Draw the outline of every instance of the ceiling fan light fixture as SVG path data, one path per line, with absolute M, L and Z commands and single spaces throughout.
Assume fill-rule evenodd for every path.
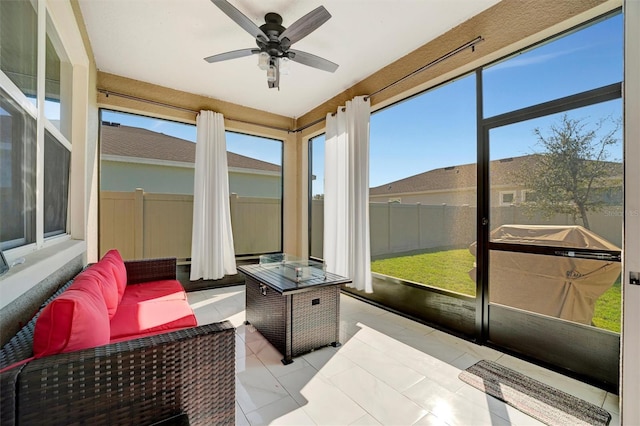
M 279 58 L 279 71 L 281 75 L 289 75 L 290 73 L 290 61 L 288 57 L 281 57 L 283 58 Z
M 267 81 L 272 83 L 276 81 L 277 77 L 277 72 L 276 65 L 270 65 L 267 70 Z
M 270 55 L 266 52 L 260 52 L 258 55 L 258 67 L 262 70 L 268 70 L 270 61 Z

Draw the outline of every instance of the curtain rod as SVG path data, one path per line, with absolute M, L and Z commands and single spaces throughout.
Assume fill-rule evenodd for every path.
M 406 75 L 391 83 L 377 90 L 364 98 L 366 100 L 418 74 L 459 53 L 471 47 L 473 53 L 475 50 L 475 45 L 484 40 L 481 35 L 474 39 L 464 44 L 453 50 Z
M 189 113 L 197 114 L 201 111 L 198 111 L 170 104 L 121 93 L 115 92 L 105 89 L 96 89 L 107 97 L 111 95 L 131 100 L 142 102 Z M 224 118 L 227 120 L 240 123 L 258 126 L 275 130 L 284 131 L 288 133 L 296 132 L 296 130 L 252 122 L 233 118 L 225 116 Z
M 400 83 L 453 56 L 469 48 L 475 51 L 475 45 L 484 40 L 483 36 L 479 36 L 474 39 L 466 43 L 438 58 L 432 61 L 408 74 L 377 90 L 370 94 L 365 96 L 365 100 L 369 99 L 374 96 L 379 94 Z M 299 132 L 326 120 L 326 117 L 322 117 L 294 130 L 294 132 Z M 345 111 L 345 107 L 341 107 L 342 111 Z M 332 112 L 332 116 L 336 115 Z
M 475 51 L 475 45 L 484 40 L 481 35 L 474 39 L 460 46 L 453 50 L 406 75 L 379 89 L 366 96 L 365 100 L 377 95 L 414 76 L 469 48 Z M 105 94 L 107 97 L 111 95 L 124 98 L 131 100 L 143 102 L 159 106 L 195 114 L 200 112 L 170 104 L 138 97 L 136 96 L 111 91 L 104 89 L 98 89 L 98 92 Z M 326 117 L 322 117 L 296 129 L 291 129 L 257 123 L 231 118 L 225 116 L 225 119 L 236 122 L 246 124 L 292 133 L 300 132 L 321 122 L 326 120 Z M 343 112 L 345 107 L 342 107 Z

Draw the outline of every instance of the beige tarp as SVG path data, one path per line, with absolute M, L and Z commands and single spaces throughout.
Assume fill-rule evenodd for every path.
M 528 254 L 493 250 L 489 255 L 489 286 L 490 302 L 504 305 L 585 324 L 591 324 L 596 301 L 617 279 L 622 268 L 619 262 Z M 508 225 L 503 225 L 490 232 L 490 241 L 495 242 L 551 246 L 562 248 L 587 248 L 597 250 L 621 250 L 618 247 L 592 232 L 580 226 Z M 476 243 L 472 243 L 469 250 L 475 257 L 476 251 Z M 475 280 L 475 268 L 468 273 Z

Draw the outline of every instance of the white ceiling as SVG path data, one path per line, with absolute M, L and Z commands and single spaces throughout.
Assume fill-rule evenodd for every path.
M 289 75 L 280 76 L 280 90 L 267 88 L 266 71 L 258 69 L 256 55 L 211 64 L 204 61 L 203 57 L 234 50 L 256 47 L 255 40 L 209 0 L 79 0 L 98 69 L 105 72 L 292 117 L 298 117 L 357 83 L 373 73 L 489 7 L 500 0 L 228 0 L 258 26 L 263 25 L 266 12 L 280 13 L 285 27 L 322 4 L 333 17 L 311 34 L 293 45 L 294 49 L 305 51 L 339 64 L 338 70 L 333 74 L 291 62 Z M 436 58 L 424 58 L 426 63 Z

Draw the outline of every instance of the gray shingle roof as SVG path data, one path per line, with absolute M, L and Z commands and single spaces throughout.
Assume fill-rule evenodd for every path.
M 195 163 L 195 143 L 186 140 L 140 128 L 121 125 L 112 125 L 102 124 L 101 129 L 101 154 L 108 155 L 190 163 Z M 227 155 L 228 167 L 265 171 L 280 172 L 281 166 L 234 153 L 228 151 Z
M 466 164 L 436 169 L 371 188 L 370 196 L 381 196 L 401 194 L 476 187 L 477 164 Z M 516 172 L 536 161 L 537 154 L 523 156 L 490 161 L 490 178 L 492 187 L 506 185 L 511 186 L 518 185 L 518 182 L 514 182 Z M 609 162 L 612 176 L 622 176 L 622 163 Z

